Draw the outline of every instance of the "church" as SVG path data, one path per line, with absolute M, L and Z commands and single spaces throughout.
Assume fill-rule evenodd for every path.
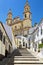
M 24 17 L 22 21 L 19 16 L 18 16 L 14 18 L 12 18 L 12 14 L 11 10 L 9 10 L 8 15 L 6 21 L 7 25 L 12 27 L 12 30 L 14 38 L 16 45 L 16 47 L 18 42 L 17 41 L 17 36 L 21 36 L 21 35 L 25 37 L 27 37 L 29 33 L 28 32 L 29 30 L 32 26 L 31 14 L 32 14 L 30 11 L 30 7 L 28 1 L 29 0 L 26 0 L 26 2 L 24 8 L 23 17 Z

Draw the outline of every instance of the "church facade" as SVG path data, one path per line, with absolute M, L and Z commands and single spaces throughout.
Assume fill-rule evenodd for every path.
M 22 35 L 26 37 L 27 37 L 29 29 L 32 27 L 32 23 L 31 16 L 32 13 L 30 11 L 30 7 L 28 1 L 29 0 L 26 0 L 26 3 L 24 7 L 24 12 L 23 13 L 24 17 L 22 21 L 19 17 L 12 18 L 12 14 L 11 9 L 8 13 L 8 16 L 6 20 L 6 23 L 10 26 L 12 27 L 12 31 L 14 36 L 14 39 L 17 46 L 17 40 L 16 36 L 18 36 Z

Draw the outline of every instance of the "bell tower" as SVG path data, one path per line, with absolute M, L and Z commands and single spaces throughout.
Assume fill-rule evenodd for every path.
M 24 5 L 24 10 L 23 14 L 24 14 L 23 26 L 23 27 L 28 29 L 29 31 L 29 28 L 33 27 L 32 26 L 32 22 L 31 15 L 32 13 L 30 11 L 30 7 L 28 1 L 29 0 L 26 0 L 25 7 Z
M 7 23 L 7 25 L 11 25 L 12 23 L 12 12 L 10 8 L 8 14 L 6 21 Z
M 28 1 L 29 0 L 26 0 L 26 3 L 24 7 L 24 19 L 29 19 L 27 18 L 31 19 L 31 15 L 30 8 Z

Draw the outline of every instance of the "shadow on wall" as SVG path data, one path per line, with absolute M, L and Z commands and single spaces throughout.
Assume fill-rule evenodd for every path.
M 22 56 L 18 49 L 17 49 L 15 50 L 14 51 L 14 52 L 6 58 L 0 63 L 0 65 L 14 65 L 14 60 L 15 56 Z
M 22 56 L 18 49 L 14 50 L 14 51 L 11 56 L 10 61 L 9 60 L 8 65 L 14 65 L 14 60 L 15 56 Z

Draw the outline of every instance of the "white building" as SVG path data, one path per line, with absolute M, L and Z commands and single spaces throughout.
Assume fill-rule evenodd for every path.
M 6 24 L 2 24 L 0 21 L 0 59 L 4 57 L 5 55 L 7 58 L 8 54 L 12 53 L 15 48 L 16 48 L 14 43 L 13 42 L 13 38 L 12 31 L 11 27 L 10 27 Z
M 39 48 L 39 44 L 42 44 L 43 42 L 43 20 L 42 18 L 41 22 L 32 28 L 30 28 L 28 38 L 29 48 L 33 51 L 38 52 Z
M 35 37 L 34 43 L 35 41 L 36 45 L 37 43 L 38 45 L 43 43 L 43 19 L 42 19 L 39 24 L 36 31 L 34 32 L 36 32 Z
M 29 32 L 28 39 L 29 48 L 33 51 L 34 51 L 34 46 L 35 34 L 35 30 L 36 30 L 38 25 L 35 26 L 31 28 L 30 28 Z
M 19 49 L 19 47 L 22 48 L 27 48 L 28 46 L 28 39 L 26 37 L 22 36 L 16 36 L 17 40 L 18 45 L 17 43 Z

